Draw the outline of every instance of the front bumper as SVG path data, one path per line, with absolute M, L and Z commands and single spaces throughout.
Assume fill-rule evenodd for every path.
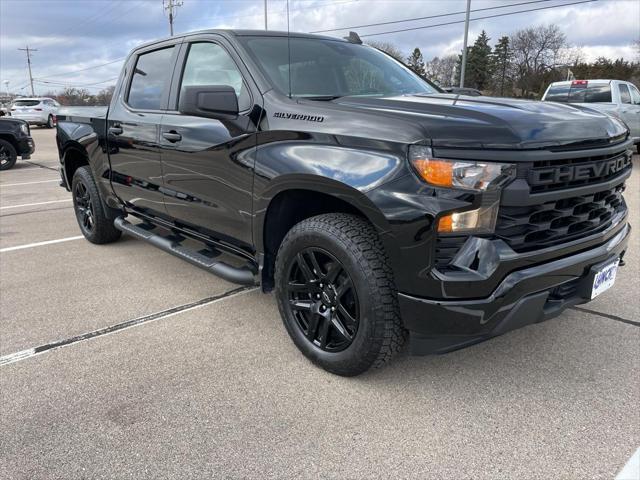
M 25 114 L 21 113 L 17 114 L 14 112 L 12 112 L 12 117 L 18 119 L 25 121 L 31 125 L 35 124 L 38 125 L 42 124 L 46 124 L 48 120 L 48 115 L 44 116 L 41 114 Z
M 625 221 L 605 243 L 572 255 L 512 272 L 504 278 L 490 296 L 481 299 L 451 300 L 426 299 L 399 293 L 399 303 L 405 327 L 411 332 L 411 353 L 416 354 L 441 353 L 470 345 L 524 326 L 554 317 L 570 306 L 589 302 L 592 282 L 591 270 L 594 266 L 623 255 L 626 250 L 631 228 Z
M 35 143 L 31 136 L 23 137 L 18 140 L 18 153 L 24 160 L 29 159 L 31 155 L 35 152 Z

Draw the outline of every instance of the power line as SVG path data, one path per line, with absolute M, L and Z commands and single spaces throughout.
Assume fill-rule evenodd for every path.
M 313 31 L 308 33 L 323 33 L 340 31 L 352 29 L 386 25 L 423 20 L 457 15 L 466 13 L 465 9 L 464 11 L 454 12 L 413 18 L 407 19 L 383 22 L 351 26 L 347 27 Z M 533 0 L 519 3 L 482 8 L 471 10 L 471 12 L 477 12 L 512 7 L 529 4 L 542 3 L 547 2 L 552 0 Z
M 596 2 L 600 0 L 584 0 L 580 1 L 558 5 L 528 9 L 515 12 L 511 12 L 491 15 L 473 18 L 469 21 L 501 17 L 511 15 L 555 8 L 559 8 L 567 6 Z M 382 32 L 360 35 L 361 38 L 396 33 L 419 30 L 462 23 L 466 20 L 460 20 L 458 21 L 454 21 L 418 27 L 407 28 L 405 29 Z
M 62 72 L 58 74 L 53 74 L 46 76 L 36 77 L 36 79 L 41 79 L 54 77 L 65 76 L 67 75 L 81 72 L 98 68 L 119 62 L 127 58 L 125 56 L 120 58 L 116 59 L 103 64 L 98 65 L 77 70 L 68 71 L 66 72 Z
M 85 87 L 90 86 L 97 85 L 117 80 L 118 76 L 113 78 L 101 81 L 83 84 L 67 83 L 57 82 L 53 81 L 35 80 L 36 83 L 45 84 L 55 85 L 60 86 Z
M 35 96 L 34 88 L 33 83 L 33 79 L 31 65 L 31 52 L 37 51 L 37 49 L 30 49 L 28 45 L 23 49 L 19 48 L 18 50 L 26 52 L 27 58 L 28 67 L 30 83 L 31 91 L 32 96 Z

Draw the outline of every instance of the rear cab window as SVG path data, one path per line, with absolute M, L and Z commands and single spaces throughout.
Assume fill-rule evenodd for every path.
M 134 109 L 147 110 L 161 110 L 163 95 L 167 88 L 171 77 L 172 67 L 172 59 L 174 51 L 174 46 L 171 46 L 139 55 L 133 73 L 127 98 L 127 104 Z
M 582 80 L 578 80 L 568 84 L 551 85 L 545 97 L 545 101 L 551 101 L 565 103 L 612 103 L 611 86 L 607 83 L 592 83 Z

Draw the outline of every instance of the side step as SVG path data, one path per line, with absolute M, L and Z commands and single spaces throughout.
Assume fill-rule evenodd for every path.
M 190 263 L 231 282 L 244 285 L 257 285 L 257 279 L 256 273 L 248 267 L 235 267 L 215 259 L 216 253 L 209 251 L 207 256 L 201 252 L 182 246 L 180 237 L 174 236 L 166 237 L 158 234 L 142 226 L 132 224 L 119 215 L 114 221 L 114 226 L 123 232 L 139 239 L 146 241 L 162 250 L 185 260 Z

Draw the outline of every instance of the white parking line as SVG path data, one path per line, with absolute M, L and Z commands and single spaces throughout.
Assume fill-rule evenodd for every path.
M 70 241 L 76 240 L 84 238 L 81 234 L 80 236 L 68 237 L 54 240 L 39 242 L 28 244 L 4 248 L 0 249 L 0 253 L 36 247 L 65 242 Z
M 57 179 L 56 179 L 51 180 L 35 181 L 30 182 L 26 182 L 7 184 L 0 184 L 0 187 L 6 187 L 17 186 L 28 185 L 44 183 L 49 183 L 58 182 L 61 180 Z
M 56 200 L 52 201 L 40 202 L 26 204 L 7 206 L 0 207 L 0 210 L 8 209 L 25 207 L 43 205 L 56 203 L 69 202 L 73 200 L 69 197 L 68 199 Z
M 618 474 L 615 478 L 615 480 L 640 480 L 640 448 L 638 448 L 623 468 Z

